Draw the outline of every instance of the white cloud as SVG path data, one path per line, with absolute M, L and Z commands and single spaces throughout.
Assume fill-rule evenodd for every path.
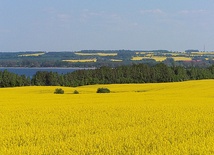
M 53 8 L 47 8 L 43 9 L 43 11 L 46 15 L 47 21 L 51 21 L 62 22 L 69 22 L 71 19 L 71 14 L 67 12 L 59 11 L 57 9 Z
M 141 10 L 140 13 L 143 14 L 156 14 L 157 15 L 164 14 L 164 11 L 163 11 L 159 9 L 153 9 L 149 10 Z
M 204 14 L 209 12 L 206 10 L 201 9 L 199 10 L 183 10 L 179 11 L 179 14 L 185 15 L 198 14 Z
M 105 23 L 114 23 L 119 22 L 123 19 L 122 18 L 119 14 L 106 12 L 102 11 L 98 12 L 86 10 L 83 10 L 80 16 L 79 21 L 82 22 L 86 22 L 95 21 L 99 22 L 101 21 L 105 21 Z
M 56 16 L 58 20 L 60 20 L 62 22 L 66 22 L 70 21 L 71 17 L 69 14 L 62 13 L 58 13 Z
M 96 17 L 104 17 L 105 16 L 104 12 L 97 12 L 91 11 L 87 9 L 85 11 L 84 9 L 81 13 L 81 19 L 85 20 L 88 19 Z

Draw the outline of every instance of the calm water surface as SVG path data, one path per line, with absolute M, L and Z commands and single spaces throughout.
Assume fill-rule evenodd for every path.
M 13 67 L 15 68 L 11 67 L 0 67 L 0 71 L 2 71 L 6 70 L 13 73 L 20 75 L 25 75 L 29 77 L 31 77 L 35 74 L 36 74 L 37 71 L 41 71 L 56 72 L 60 74 L 64 74 L 75 71 L 75 70 L 86 69 L 90 69 L 88 68 L 23 68 Z

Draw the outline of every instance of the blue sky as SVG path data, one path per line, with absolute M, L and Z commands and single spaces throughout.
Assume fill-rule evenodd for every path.
M 204 44 L 207 51 L 214 51 L 214 0 L 178 0 L 176 1 L 170 0 L 84 0 L 0 0 L 0 51 L 35 51 L 39 50 L 46 51 L 75 51 L 87 49 L 104 49 L 117 50 L 121 49 L 142 50 L 165 49 L 175 51 L 183 51 L 187 49 L 195 49 L 204 50 Z

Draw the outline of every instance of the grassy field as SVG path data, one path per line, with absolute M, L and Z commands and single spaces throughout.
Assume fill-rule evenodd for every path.
M 34 87 L 4 88 L 0 89 L 1 96 L 0 101 L 0 154 L 3 155 L 42 155 L 46 154 L 51 155 L 56 155 L 103 154 L 107 155 L 126 154 L 179 154 L 214 154 L 214 88 L 214 80 L 203 80 L 199 81 L 193 81 L 172 83 L 150 84 L 132 84 L 110 85 L 98 85 L 77 87 L 73 88 L 69 87 Z M 98 87 L 106 87 L 111 90 L 111 94 L 97 94 L 96 91 Z M 55 88 L 62 88 L 66 94 L 54 94 Z M 73 94 L 74 90 L 78 90 L 80 94 Z

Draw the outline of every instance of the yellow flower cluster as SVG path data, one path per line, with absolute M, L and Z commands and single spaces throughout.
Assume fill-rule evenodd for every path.
M 85 86 L 73 88 L 65 87 L 61 87 L 65 92 L 65 94 L 54 94 L 54 90 L 59 87 L 34 87 L 4 88 L 0 89 L 0 155 L 23 155 L 27 154 L 34 155 L 44 155 L 42 154 L 56 155 L 103 154 L 108 155 L 125 154 L 129 155 L 134 154 L 200 154 L 214 154 L 214 88 L 214 80 L 202 80 L 200 81 L 193 81 L 173 83 L 149 84 L 133 84 L 101 85 Z M 108 87 L 112 92 L 108 94 L 97 94 L 96 91 L 100 87 Z M 79 94 L 73 94 L 73 90 L 78 90 Z

